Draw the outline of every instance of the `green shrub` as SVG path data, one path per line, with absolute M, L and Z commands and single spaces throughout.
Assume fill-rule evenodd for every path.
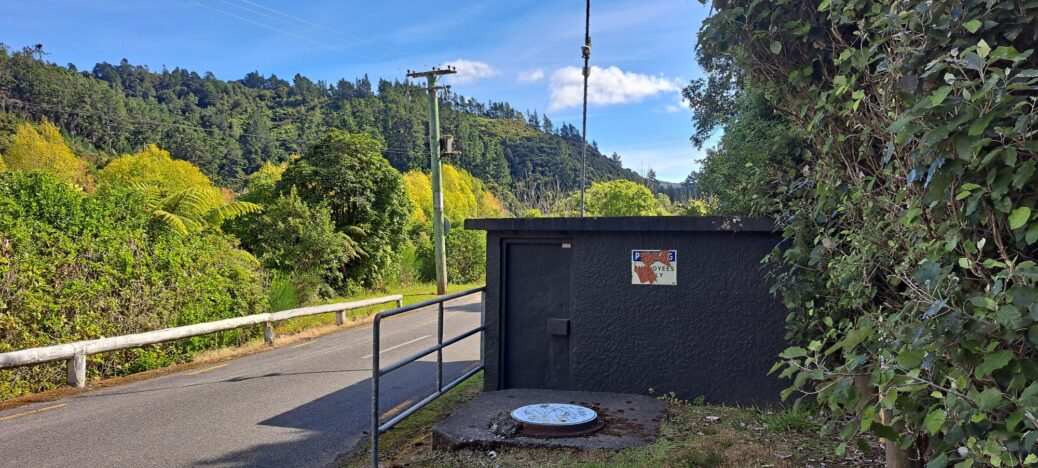
M 485 232 L 477 231 L 470 231 L 462 229 L 452 229 L 445 239 L 446 255 L 448 278 L 451 283 L 465 283 L 478 282 L 485 279 L 486 248 Z M 435 281 L 435 259 L 433 243 L 427 238 L 421 238 L 416 249 L 416 254 L 419 260 L 421 277 L 423 281 Z
M 95 195 L 89 196 L 54 176 L 41 173 L 7 172 L 0 174 L 0 352 L 138 332 L 252 314 L 267 310 L 258 263 L 247 253 L 238 249 L 232 237 L 209 231 L 185 237 L 157 228 L 143 196 L 130 188 L 104 187 Z M 90 378 L 119 375 L 187 359 L 201 350 L 240 342 L 255 334 L 256 330 L 241 330 L 188 339 L 141 349 L 91 356 L 88 361 Z M 65 380 L 62 362 L 0 371 L 0 399 L 52 388 Z
M 289 164 L 277 186 L 278 193 L 285 196 L 295 189 L 302 200 L 311 206 L 327 206 L 336 230 L 347 235 L 357 243 L 359 255 L 344 262 L 338 268 L 344 272 L 344 282 L 335 285 L 341 294 L 361 288 L 379 288 L 385 285 L 384 273 L 393 263 L 393 248 L 405 240 L 404 233 L 412 208 L 401 176 L 380 153 L 381 144 L 370 136 L 342 131 L 331 131 L 299 158 Z
M 775 256 L 788 266 L 779 276 L 778 289 L 789 308 L 789 337 L 797 343 L 781 354 L 780 375 L 793 379 L 784 396 L 809 395 L 838 416 L 846 440 L 865 430 L 888 440 L 888 453 L 925 460 L 932 466 L 1013 466 L 1038 463 L 1038 201 L 1038 161 L 1036 89 L 1038 82 L 1038 8 L 1029 2 L 818 0 L 764 2 L 714 1 L 715 12 L 700 31 L 701 62 L 721 66 L 715 76 L 723 83 L 725 63 L 766 95 L 809 138 L 809 149 L 790 183 L 775 192 L 773 212 L 779 213 L 787 241 Z
M 227 231 L 237 236 L 245 248 L 254 254 L 267 269 L 280 273 L 291 280 L 302 301 L 315 298 L 326 285 L 340 284 L 343 276 L 341 265 L 359 256 L 357 243 L 347 235 L 337 230 L 331 218 L 330 210 L 323 204 L 312 205 L 304 202 L 292 187 L 288 194 L 277 197 L 265 205 L 262 212 L 249 214 L 229 222 L 226 227 Z

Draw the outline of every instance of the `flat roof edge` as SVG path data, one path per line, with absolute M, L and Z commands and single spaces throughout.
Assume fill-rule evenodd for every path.
M 651 232 L 674 231 L 729 232 L 760 232 L 773 233 L 781 231 L 773 219 L 764 217 L 714 216 L 693 217 L 683 216 L 650 216 L 646 217 L 592 217 L 580 218 L 576 217 L 556 218 L 549 217 L 541 218 L 489 218 L 469 219 L 464 222 L 465 229 L 491 231 L 636 231 Z

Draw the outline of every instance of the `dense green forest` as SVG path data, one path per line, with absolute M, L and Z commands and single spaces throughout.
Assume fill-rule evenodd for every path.
M 773 255 L 778 292 L 788 307 L 788 337 L 792 344 L 772 371 L 791 382 L 783 397 L 815 403 L 834 415 L 826 430 L 838 432 L 847 442 L 835 448 L 841 454 L 859 434 L 880 437 L 886 445 L 887 467 L 1034 466 L 1038 461 L 1038 115 L 1038 4 L 1032 1 L 952 1 L 902 2 L 843 0 L 765 1 L 711 1 L 713 9 L 698 35 L 697 60 L 708 75 L 684 89 L 695 115 L 694 143 L 703 144 L 716 129 L 725 130 L 719 146 L 710 150 L 697 180 L 699 189 L 716 197 L 718 211 L 774 215 L 786 238 Z
M 87 72 L 46 62 L 42 48 L 14 50 L 0 44 L 0 111 L 36 120 L 47 118 L 70 136 L 78 150 L 100 167 L 113 155 L 133 152 L 149 144 L 157 144 L 178 158 L 193 163 L 217 184 L 240 190 L 248 176 L 267 162 L 279 163 L 302 152 L 331 128 L 372 135 L 382 144 L 382 153 L 398 171 L 428 168 L 427 133 L 428 103 L 424 89 L 408 82 L 380 80 L 375 84 L 366 76 L 353 81 L 343 79 L 333 84 L 295 75 L 291 81 L 254 72 L 237 81 L 226 81 L 180 68 L 155 71 L 123 61 L 117 65 L 101 62 Z M 526 115 L 504 102 L 484 103 L 450 92 L 441 101 L 441 127 L 444 133 L 454 135 L 459 154 L 446 161 L 470 172 L 500 194 L 506 194 L 515 186 L 556 188 L 566 192 L 579 186 L 581 135 L 574 126 L 532 113 Z M 620 165 L 618 157 L 604 156 L 592 141 L 588 150 L 588 179 L 594 181 L 622 178 L 640 181 L 641 177 Z

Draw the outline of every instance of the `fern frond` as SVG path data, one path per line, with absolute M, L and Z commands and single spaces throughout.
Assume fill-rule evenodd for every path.
M 351 237 L 362 237 L 368 234 L 366 230 L 358 226 L 347 226 L 344 231 L 348 235 Z
M 135 181 L 128 184 L 130 188 L 138 192 L 142 195 L 149 210 L 153 210 L 158 209 L 162 202 L 160 190 L 156 186 L 146 183 L 138 181 Z
M 243 201 L 236 201 L 229 204 L 214 208 L 208 211 L 205 216 L 205 220 L 212 226 L 219 226 L 225 221 L 245 215 L 262 211 L 262 207 L 254 203 Z
M 179 216 L 164 210 L 157 209 L 153 211 L 153 215 L 163 224 L 175 232 L 183 236 L 189 235 L 188 223 Z
M 203 188 L 199 187 L 189 187 L 168 196 L 163 202 L 162 207 L 165 211 L 177 214 L 178 216 L 190 218 L 197 221 L 202 221 L 205 215 L 211 208 L 215 204 L 211 193 Z

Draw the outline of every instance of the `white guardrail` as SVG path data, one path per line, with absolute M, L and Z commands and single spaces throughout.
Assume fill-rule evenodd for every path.
M 272 323 L 292 318 L 333 312 L 337 312 L 336 323 L 341 326 L 345 321 L 345 311 L 387 303 L 394 302 L 398 308 L 403 306 L 403 297 L 398 294 L 370 299 L 314 306 L 293 309 L 270 313 L 258 314 L 127 335 L 87 340 L 64 344 L 0 353 L 0 369 L 39 364 L 67 359 L 68 385 L 75 387 L 84 387 L 86 383 L 86 356 L 101 353 L 138 347 L 250 326 L 265 324 L 264 338 L 267 344 L 273 344 L 275 337 Z

